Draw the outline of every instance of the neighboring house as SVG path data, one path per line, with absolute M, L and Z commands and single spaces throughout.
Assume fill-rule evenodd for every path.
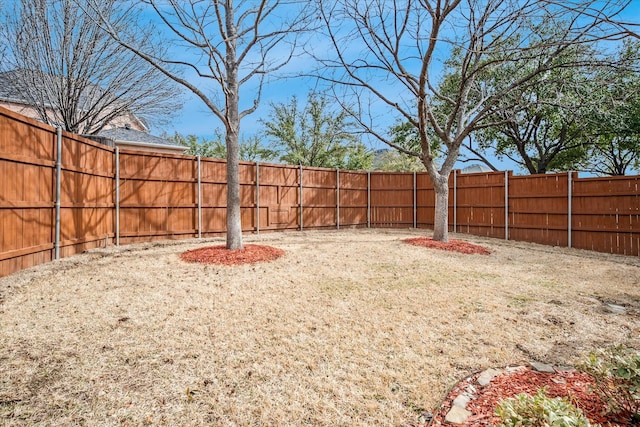
M 128 113 L 110 119 L 108 123 L 99 123 L 103 129 L 92 135 L 83 135 L 104 144 L 124 148 L 176 154 L 183 154 L 188 148 L 151 135 L 145 123 L 133 113 Z M 39 85 L 43 82 L 42 74 L 26 70 L 14 70 L 0 73 L 0 106 L 33 119 L 42 121 L 39 113 L 30 100 L 39 99 L 43 100 L 44 107 L 53 111 L 53 107 L 47 105 L 45 100 L 47 88 Z M 104 92 L 92 85 L 86 95 L 80 96 L 80 104 L 85 103 L 87 108 L 95 108 L 96 102 L 101 102 L 94 97 L 103 97 Z M 51 123 L 55 123 L 55 116 L 47 114 Z M 55 79 L 59 77 L 45 75 L 46 77 Z M 33 84 L 25 85 L 25 81 L 33 82 Z
M 183 154 L 189 148 L 158 137 L 130 128 L 125 127 L 123 128 L 113 128 L 100 131 L 96 136 L 113 140 L 116 147 L 128 149 L 135 149 L 145 151 L 150 151 L 158 153 Z
M 37 109 L 34 106 L 32 100 L 37 99 L 42 99 L 46 108 L 54 109 L 46 103 L 46 95 L 47 88 L 38 86 L 43 79 L 38 77 L 40 74 L 33 78 L 29 78 L 36 72 L 25 70 L 14 70 L 12 71 L 0 72 L 0 106 L 4 107 L 10 110 L 31 118 L 42 121 Z M 105 124 L 103 129 L 128 127 L 132 129 L 144 132 L 148 131 L 146 124 L 132 112 L 116 117 Z M 100 89 L 94 86 L 92 89 L 92 94 L 84 97 L 81 101 L 89 105 L 98 101 L 89 98 L 95 97 L 101 94 Z M 24 83 L 25 81 L 34 82 L 26 88 Z M 56 122 L 53 116 L 46 115 L 51 118 L 50 122 Z M 54 79 L 60 79 L 60 77 L 48 76 Z

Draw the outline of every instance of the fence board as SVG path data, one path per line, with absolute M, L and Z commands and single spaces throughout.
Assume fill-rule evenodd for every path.
M 367 195 L 367 172 L 340 171 L 340 227 L 366 227 L 367 223 L 367 204 L 368 200 Z
M 548 175 L 520 176 L 509 177 L 509 239 L 526 241 L 548 245 L 561 246 L 568 246 L 568 174 L 550 174 Z
M 143 152 L 132 150 L 120 150 L 120 223 L 121 243 L 139 242 L 142 235 L 146 241 L 152 240 L 197 237 L 197 164 L 194 157 Z M 212 168 L 204 166 L 203 174 L 203 204 L 212 203 L 207 197 L 207 187 L 214 184 L 210 184 Z M 220 163 L 214 162 L 201 162 L 207 165 Z
M 389 228 L 408 227 L 413 226 L 413 174 L 399 173 L 371 172 L 371 227 Z
M 260 164 L 260 208 L 261 206 L 260 219 L 261 223 L 260 230 L 299 229 L 300 205 L 299 195 L 300 177 L 299 167 L 291 166 Z
M 115 183 L 113 179 L 115 172 L 114 149 L 67 132 L 62 132 L 61 202 L 60 257 L 70 256 L 97 247 L 103 247 L 110 244 L 115 235 Z
M 579 248 L 612 253 L 640 256 L 640 177 L 607 177 L 605 178 L 587 178 L 575 180 L 573 190 L 572 218 L 573 246 Z
M 0 188 L 0 277 L 53 259 L 54 195 L 54 178 L 56 134 L 55 129 L 0 108 Z
M 428 228 L 432 229 L 434 225 L 435 199 L 435 191 L 432 183 L 427 173 L 416 173 L 416 185 L 417 189 L 416 198 L 417 220 L 417 228 Z M 450 218 L 450 222 L 452 225 L 452 218 Z
M 456 183 L 456 198 L 455 203 L 457 211 L 456 218 L 457 232 L 490 237 L 505 238 L 505 172 L 499 172 L 476 174 L 462 174 L 457 170 Z M 477 196 L 481 194 L 481 199 Z

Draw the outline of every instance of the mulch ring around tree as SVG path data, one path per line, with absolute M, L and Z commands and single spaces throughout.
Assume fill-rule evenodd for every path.
M 495 409 L 500 401 L 522 393 L 533 396 L 543 387 L 546 395 L 552 398 L 557 397 L 565 397 L 582 411 L 592 424 L 598 424 L 604 426 L 626 426 L 631 414 L 625 413 L 615 414 L 607 413 L 605 404 L 593 391 L 595 380 L 586 373 L 571 369 L 565 370 L 544 365 L 552 372 L 541 372 L 531 366 L 510 367 L 503 370 L 489 370 L 473 374 L 456 384 L 447 395 L 435 413 L 426 418 L 431 418 L 425 425 L 426 427 L 445 426 L 484 427 L 500 424 L 500 418 L 495 415 Z M 460 396 L 466 396 L 464 400 L 464 408 L 468 413 L 468 418 L 459 423 L 452 424 L 444 420 Z M 488 373 L 491 378 L 488 383 L 480 380 Z
M 447 242 L 436 241 L 428 237 L 418 237 L 416 238 L 410 238 L 402 240 L 406 243 L 417 246 L 450 251 L 466 254 L 474 254 L 489 255 L 490 251 L 485 247 L 467 242 L 458 240 L 450 240 Z
M 179 256 L 183 261 L 197 263 L 227 265 L 227 266 L 247 264 L 253 264 L 261 262 L 266 262 L 274 260 L 285 254 L 285 251 L 274 247 L 262 245 L 248 244 L 241 249 L 237 250 L 229 250 L 224 245 L 204 247 L 184 252 Z

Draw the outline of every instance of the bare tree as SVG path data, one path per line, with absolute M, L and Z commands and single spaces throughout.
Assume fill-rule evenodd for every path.
M 242 249 L 242 232 L 240 212 L 239 157 L 240 122 L 256 110 L 260 102 L 265 77 L 288 63 L 295 51 L 298 37 L 304 28 L 306 2 L 271 0 L 252 1 L 214 0 L 144 0 L 139 2 L 134 2 L 130 9 L 120 11 L 120 15 L 135 15 L 141 11 L 151 12 L 161 23 L 163 33 L 167 35 L 166 45 L 182 50 L 180 54 L 157 55 L 138 45 L 134 35 L 124 33 L 110 21 L 109 16 L 102 15 L 101 26 L 122 46 L 128 49 L 200 98 L 208 108 L 224 125 L 227 150 L 227 238 L 226 245 L 228 249 Z M 101 0 L 91 0 L 93 12 L 99 11 Z M 243 88 L 242 98 L 252 100 L 241 105 L 241 92 Z
M 66 130 L 81 134 L 95 134 L 115 119 L 126 121 L 136 118 L 153 122 L 160 122 L 176 111 L 180 104 L 176 85 L 148 64 L 115 42 L 72 0 L 19 0 L 4 18 L 0 38 L 9 52 L 0 65 L 5 90 L 20 97 L 18 101 L 27 103 L 36 110 L 40 119 L 46 123 L 62 126 Z M 118 0 L 103 0 L 100 4 L 100 13 L 108 15 Z M 118 28 L 128 28 L 133 25 L 131 19 L 122 19 L 117 22 Z M 146 36 L 143 32 L 139 37 L 144 41 Z
M 339 85 L 359 100 L 363 108 L 358 118 L 367 131 L 381 141 L 404 153 L 421 158 L 434 185 L 436 194 L 435 220 L 433 238 L 442 241 L 448 241 L 448 180 L 463 144 L 473 131 L 493 125 L 490 118 L 498 109 L 506 106 L 498 102 L 519 88 L 529 85 L 535 77 L 555 68 L 580 65 L 561 61 L 565 49 L 608 38 L 625 36 L 622 31 L 608 23 L 608 18 L 616 15 L 623 6 L 616 1 L 582 1 L 575 9 L 559 8 L 550 1 L 538 0 L 407 0 L 391 2 L 383 0 L 341 0 L 337 2 L 319 2 L 319 14 L 333 49 L 333 55 L 315 52 L 322 65 L 321 75 L 324 80 Z M 418 131 L 420 142 L 419 149 L 411 150 L 394 143 L 390 135 L 379 129 L 375 117 L 364 115 L 371 98 L 383 104 L 402 121 L 410 122 Z M 536 65 L 507 76 L 509 80 L 497 86 L 483 86 L 478 90 L 473 90 L 480 75 L 507 63 L 516 68 L 519 62 L 534 61 Z M 443 86 L 441 81 L 443 63 L 453 58 L 457 68 L 455 75 Z M 561 29 L 548 38 L 539 38 L 531 31 L 532 25 L 544 25 Z M 432 144 L 433 137 L 440 140 L 443 154 L 437 159 Z

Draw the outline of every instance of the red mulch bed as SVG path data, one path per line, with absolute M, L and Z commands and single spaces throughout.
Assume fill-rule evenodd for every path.
M 409 238 L 404 240 L 405 243 L 430 248 L 451 251 L 466 254 L 474 254 L 489 255 L 490 251 L 484 247 L 467 242 L 458 240 L 450 240 L 447 242 L 436 241 L 431 238 L 425 237 L 420 237 L 416 238 Z
M 596 423 L 605 426 L 626 426 L 625 416 L 631 414 L 605 414 L 606 407 L 600 398 L 591 391 L 594 384 L 593 378 L 585 373 L 577 371 L 562 371 L 554 373 L 545 373 L 534 371 L 529 366 L 513 372 L 502 374 L 496 377 L 487 385 L 482 387 L 475 381 L 479 374 L 474 375 L 458 383 L 450 392 L 427 426 L 435 426 L 446 425 L 444 419 L 456 397 L 465 391 L 469 384 L 473 384 L 476 388 L 475 398 L 468 403 L 467 410 L 473 414 L 463 426 L 470 427 L 481 427 L 500 424 L 500 419 L 494 415 L 497 404 L 500 400 L 513 397 L 517 394 L 524 393 L 531 395 L 535 395 L 539 389 L 545 387 L 547 396 L 552 397 L 565 397 L 584 412 L 592 424 Z
M 265 262 L 274 260 L 285 254 L 284 250 L 268 246 L 248 244 L 239 250 L 229 250 L 223 245 L 206 247 L 193 250 L 182 253 L 179 257 L 184 261 L 197 263 L 230 265 L 254 264 L 260 262 Z

